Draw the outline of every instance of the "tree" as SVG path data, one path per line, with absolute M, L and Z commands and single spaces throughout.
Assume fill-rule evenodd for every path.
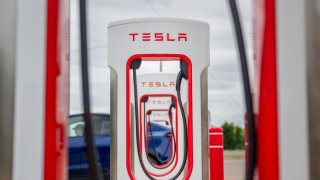
M 228 149 L 232 150 L 237 149 L 244 149 L 245 145 L 244 144 L 244 131 L 241 127 L 237 126 L 236 126 L 232 123 L 225 122 L 222 126 L 222 127 L 224 131 L 224 149 Z
M 235 144 L 234 142 L 235 146 L 234 149 L 243 149 L 245 148 L 244 135 L 244 131 L 241 127 L 237 126 L 235 126 Z

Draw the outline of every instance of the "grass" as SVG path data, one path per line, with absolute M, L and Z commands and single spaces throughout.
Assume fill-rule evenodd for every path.
M 244 159 L 245 157 L 245 151 L 243 150 L 225 150 L 224 153 L 224 159 Z

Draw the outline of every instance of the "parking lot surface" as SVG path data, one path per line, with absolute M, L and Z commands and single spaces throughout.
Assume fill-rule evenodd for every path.
M 244 151 L 224 151 L 224 174 L 225 180 L 241 180 L 245 179 L 245 175 L 244 177 L 245 171 L 245 155 Z

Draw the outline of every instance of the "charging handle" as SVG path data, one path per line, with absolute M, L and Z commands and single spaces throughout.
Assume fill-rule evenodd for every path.
M 142 100 L 143 103 L 146 103 L 148 100 L 148 96 L 145 96 Z
M 186 62 L 181 60 L 180 63 L 180 70 L 182 73 L 182 77 L 186 79 L 188 79 L 188 66 Z
M 178 74 L 176 82 L 176 91 L 179 92 L 180 92 L 181 84 L 183 78 L 186 79 L 188 79 L 188 66 L 185 61 L 180 61 L 180 72 Z
M 172 102 L 169 107 L 168 111 L 169 115 L 170 113 L 172 109 L 172 108 L 176 108 L 176 102 L 174 98 L 172 96 L 171 99 Z
M 130 69 L 139 69 L 141 65 L 142 61 L 141 59 L 136 59 L 132 61 L 130 65 Z

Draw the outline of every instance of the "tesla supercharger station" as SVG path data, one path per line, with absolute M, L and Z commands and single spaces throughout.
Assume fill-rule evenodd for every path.
M 111 69 L 111 118 L 112 122 L 111 137 L 111 179 L 171 179 L 177 177 L 177 179 L 208 179 L 208 125 L 207 114 L 208 110 L 207 103 L 207 68 L 209 65 L 209 27 L 207 23 L 191 20 L 168 18 L 145 18 L 139 19 L 126 20 L 110 23 L 108 29 L 108 63 Z M 180 66 L 177 74 L 178 83 L 186 83 L 186 92 L 187 96 L 185 106 L 181 100 L 180 88 L 176 87 L 175 97 L 180 94 L 179 108 L 176 110 L 181 116 L 186 115 L 183 122 L 186 127 L 183 136 L 177 138 L 184 140 L 185 138 L 186 152 L 178 155 L 183 158 L 177 161 L 183 161 L 180 167 L 175 167 L 175 170 L 162 177 L 156 177 L 149 172 L 162 173 L 162 171 L 155 169 L 148 169 L 147 162 L 141 156 L 138 143 L 140 144 L 136 129 L 137 120 L 139 120 L 139 108 L 138 97 L 139 89 L 135 85 L 139 77 L 135 73 L 143 70 L 138 69 L 147 62 L 152 62 L 156 61 L 177 62 Z M 131 102 L 134 97 L 134 103 Z
M 0 118 L 0 179 L 3 180 L 60 180 L 67 179 L 68 166 L 67 165 L 67 131 L 69 75 L 69 42 L 68 38 L 69 30 L 69 2 L 58 0 L 19 1 L 15 0 L 5 0 L 0 2 L 0 11 L 5 13 L 0 16 L 1 27 L 0 34 Z
M 181 156 L 184 152 L 183 149 L 184 145 L 182 119 L 181 115 L 176 111 L 179 110 L 176 93 L 176 82 L 177 74 L 163 73 L 149 73 L 138 75 L 138 79 L 137 81 L 140 119 L 139 118 L 140 128 L 140 147 L 143 155 L 143 159 L 148 169 L 150 174 L 157 178 L 169 178 L 169 175 L 177 173 L 178 167 L 182 165 L 182 160 Z M 170 137 L 171 144 L 165 144 L 161 145 L 169 155 L 164 163 L 160 166 L 150 162 L 150 158 L 147 157 L 149 149 L 145 147 L 151 146 L 151 152 L 154 141 L 153 138 L 146 135 L 149 127 L 147 127 L 153 123 L 172 128 L 172 131 Z M 142 174 L 141 168 L 133 168 L 141 166 L 138 160 L 138 154 L 133 151 L 130 153 L 133 157 L 134 163 L 132 167 L 134 174 Z M 181 90 L 182 104 L 187 106 L 187 85 L 184 80 L 181 85 Z M 169 109 L 172 102 L 176 105 L 173 109 Z M 134 104 L 134 98 L 131 96 L 131 104 Z M 131 138 L 134 142 L 135 138 Z

